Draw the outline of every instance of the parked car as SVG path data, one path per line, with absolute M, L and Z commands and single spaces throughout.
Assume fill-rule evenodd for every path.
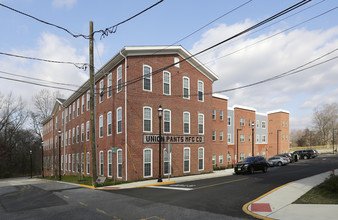
M 281 156 L 276 155 L 276 156 L 271 157 L 267 160 L 271 162 L 272 162 L 273 166 L 279 166 L 286 165 L 288 162 L 286 158 Z
M 292 155 L 292 157 L 295 163 L 296 162 L 299 160 L 300 160 L 300 156 L 297 152 L 293 152 Z
M 264 172 L 264 173 L 267 172 L 268 166 L 269 166 L 268 163 L 263 156 L 256 156 L 252 157 L 248 157 L 242 162 L 236 164 L 235 169 L 235 173 L 237 174 L 244 173 L 248 173 L 253 174 L 254 172 L 255 171 L 260 170 Z
M 300 157 L 302 159 L 307 159 L 315 157 L 314 154 L 313 150 L 299 150 L 301 151 L 296 151 L 293 153 L 297 153 Z
M 284 154 L 279 154 L 276 156 L 281 156 L 287 158 L 288 159 L 291 164 L 292 162 L 293 164 L 294 160 L 291 154 L 291 153 L 282 153 Z

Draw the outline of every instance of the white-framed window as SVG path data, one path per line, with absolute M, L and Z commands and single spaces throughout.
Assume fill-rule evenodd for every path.
M 219 136 L 220 141 L 223 141 L 223 131 L 220 131 Z
M 183 112 L 183 133 L 186 134 L 190 134 L 190 113 L 188 112 Z
M 152 69 L 151 67 L 147 65 L 143 65 L 143 90 L 148 91 L 152 91 Z
M 81 106 L 81 114 L 83 114 L 85 110 L 85 95 L 82 95 Z
M 227 139 L 228 143 L 232 143 L 231 134 L 232 133 L 228 133 L 227 135 Z
M 88 120 L 86 123 L 86 140 L 89 141 L 90 133 L 89 134 L 90 130 L 90 123 Z
M 204 82 L 199 80 L 198 81 L 198 101 L 203 102 L 204 100 Z
M 104 156 L 103 151 L 100 151 L 99 154 L 99 175 L 102 176 L 104 175 Z
M 112 134 L 112 113 L 110 110 L 107 114 L 107 136 L 113 135 Z
M 67 153 L 64 157 L 65 161 L 64 162 L 64 166 L 66 172 L 67 170 L 67 165 L 68 167 L 67 158 L 68 158 Z
M 69 161 L 68 159 L 68 171 L 71 171 L 71 154 L 69 154 L 68 157 Z
M 108 164 L 107 169 L 107 173 L 108 177 L 112 177 L 112 152 L 113 151 L 109 150 L 107 152 L 107 166 Z
M 245 153 L 240 153 L 240 161 L 243 161 L 245 157 Z
M 214 108 L 212 111 L 212 120 L 216 120 L 216 110 Z
M 99 137 L 102 138 L 103 136 L 103 115 L 100 115 L 99 120 Z
M 74 145 L 75 143 L 75 128 L 73 128 L 72 142 Z
M 75 117 L 75 111 L 76 113 L 75 105 L 75 101 L 73 104 L 73 120 Z
M 99 103 L 102 103 L 103 102 L 103 98 L 104 84 L 104 80 L 101 80 L 99 84 Z
M 183 79 L 183 98 L 188 99 L 190 99 L 190 79 L 188 77 L 184 76 Z
M 107 94 L 107 98 L 110 98 L 112 95 L 112 73 L 110 73 L 107 78 L 107 91 L 108 89 Z
M 66 130 L 64 133 L 64 138 L 65 136 L 64 141 L 64 146 L 67 146 L 68 139 L 67 135 L 68 133 Z
M 171 153 L 168 153 L 166 148 L 164 148 L 163 151 L 163 175 L 167 175 L 171 174 Z
M 117 134 L 122 133 L 122 107 L 118 107 L 116 111 L 117 111 L 116 115 L 117 119 L 116 117 L 116 124 L 117 122 L 116 126 L 117 126 L 116 128 Z
M 76 155 L 76 159 L 77 173 L 81 172 L 80 171 L 80 162 L 79 153 L 77 153 Z
M 69 129 L 68 143 L 68 145 L 71 145 L 72 141 L 71 143 L 71 129 Z
M 260 141 L 260 135 L 256 135 L 256 143 L 259 143 Z
M 227 161 L 228 163 L 231 162 L 231 154 L 229 152 L 227 155 Z
M 122 178 L 122 151 L 123 150 L 119 149 L 117 151 L 117 178 Z
M 65 124 L 67 124 L 68 120 L 68 108 L 66 108 L 65 111 Z
M 282 127 L 284 127 L 285 123 L 283 119 L 282 123 Z
M 63 170 L 63 164 L 64 166 L 63 161 L 63 155 L 61 155 L 61 170 Z
M 143 176 L 146 177 L 152 177 L 152 149 L 148 148 L 147 148 L 143 150 Z
M 223 155 L 219 155 L 219 164 L 223 164 Z
M 72 154 L 72 172 L 75 172 L 75 154 Z
M 283 133 L 282 138 L 283 142 L 285 139 L 285 135 Z
M 216 141 L 216 131 L 214 129 L 212 132 L 212 141 Z
M 223 120 L 224 116 L 223 118 L 223 110 L 220 110 L 220 120 Z
M 163 132 L 166 133 L 171 133 L 171 111 L 167 109 L 166 109 L 164 110 L 163 111 Z
M 80 114 L 80 99 L 77 99 L 77 118 Z
M 71 121 L 72 115 L 72 106 L 70 104 L 69 109 L 69 121 Z
M 212 155 L 212 165 L 216 165 L 216 155 Z
M 266 122 L 264 121 L 261 122 L 261 127 L 262 129 L 266 129 Z
M 88 151 L 86 154 L 86 168 L 87 174 L 90 174 L 90 154 Z
M 82 151 L 81 156 L 81 173 L 84 173 L 84 154 Z
M 259 128 L 260 127 L 259 120 L 256 120 L 256 127 Z
M 227 119 L 227 125 L 230 126 L 231 126 L 231 121 L 232 121 L 230 116 L 228 116 Z
M 188 147 L 184 147 L 183 160 L 184 160 L 183 163 L 184 173 L 190 172 L 190 148 Z
M 152 108 L 150 107 L 145 106 L 144 108 L 143 106 L 143 132 L 152 132 Z
M 288 121 L 285 121 L 285 127 L 288 127 Z
M 61 124 L 62 126 L 64 122 L 64 112 L 62 111 Z
M 204 147 L 199 147 L 198 150 L 198 171 L 204 170 Z
M 198 134 L 203 135 L 204 133 L 204 114 L 200 113 L 198 115 Z
M 59 117 L 55 116 L 55 129 L 57 129 L 58 118 Z
M 90 90 L 88 90 L 86 95 L 87 97 L 86 96 L 87 103 L 86 108 L 87 112 L 90 108 Z
M 288 135 L 286 133 L 285 137 L 287 141 L 288 139 Z
M 120 65 L 117 69 L 117 93 L 121 91 L 122 89 L 122 65 Z
M 81 126 L 81 142 L 84 142 L 84 123 L 82 123 Z
M 172 94 L 171 93 L 171 76 L 170 72 L 166 71 L 164 71 L 163 74 L 163 94 L 168 95 Z
M 77 126 L 76 129 L 76 143 L 79 143 L 79 135 L 80 137 L 79 130 L 79 126 Z
M 240 142 L 245 142 L 245 135 L 244 134 L 240 134 Z
M 261 138 L 262 143 L 266 143 L 266 135 L 262 135 Z
M 179 64 L 180 59 L 178 57 L 174 57 L 174 61 L 175 67 L 179 68 L 180 66 L 180 62 Z
M 245 122 L 244 118 L 240 118 L 240 126 L 245 126 Z

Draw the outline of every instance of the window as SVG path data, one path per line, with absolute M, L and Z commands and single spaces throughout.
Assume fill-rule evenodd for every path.
M 144 149 L 143 151 L 143 155 L 144 171 L 144 177 L 152 177 L 152 149 Z
M 65 123 L 67 123 L 68 119 L 68 108 L 66 108 L 65 111 Z
M 118 150 L 117 151 L 117 178 L 122 178 L 122 150 L 120 149 Z
M 260 127 L 259 124 L 259 120 L 256 120 L 256 127 L 259 128 Z
M 68 170 L 71 171 L 71 154 L 68 155 L 69 159 L 68 157 L 69 160 L 68 161 Z
M 84 123 L 82 123 L 81 126 L 81 142 L 84 142 Z
M 76 143 L 79 143 L 79 126 L 77 126 L 76 129 Z
M 288 127 L 288 121 L 285 121 L 285 127 Z
M 180 61 L 178 57 L 175 57 L 174 59 L 175 67 L 179 68 L 180 66 L 179 60 Z
M 73 104 L 73 120 L 75 117 L 75 110 L 76 112 L 75 105 L 75 101 Z
M 104 82 L 102 79 L 99 84 L 99 103 L 102 103 L 103 101 L 103 96 L 104 86 Z
M 214 108 L 212 111 L 212 119 L 215 120 L 216 118 L 216 110 Z
M 286 140 L 288 140 L 288 135 L 285 136 Z
M 232 142 L 231 137 L 231 133 L 228 133 L 227 136 L 228 143 L 231 143 Z
M 245 122 L 244 118 L 240 118 L 240 126 L 245 126 Z
M 77 171 L 79 174 L 80 170 L 80 164 L 79 157 L 79 153 L 77 153 L 76 156 L 76 161 Z
M 83 115 L 85 108 L 85 95 L 82 96 L 81 105 L 81 112 Z
M 152 132 L 152 108 L 150 107 L 143 107 L 143 131 L 146 132 Z
M 245 142 L 245 136 L 246 135 L 242 134 L 240 136 L 240 142 Z
M 119 66 L 117 69 L 117 93 L 121 91 L 122 89 L 122 66 Z
M 109 112 L 107 114 L 107 136 L 110 136 L 112 133 L 112 114 L 113 113 Z
M 204 100 L 204 85 L 203 81 L 198 80 L 198 101 L 199 101 L 203 102 Z
M 71 129 L 69 129 L 69 135 L 68 139 L 69 137 L 68 141 L 68 145 L 71 145 Z
M 104 167 L 104 160 L 103 151 L 100 151 L 99 154 L 99 165 L 100 163 L 99 168 L 99 175 L 102 176 L 104 175 L 104 169 L 103 171 Z
M 108 157 L 107 160 L 108 165 L 107 170 L 108 168 L 107 172 L 108 170 L 108 177 L 112 177 L 112 151 L 110 150 L 108 150 L 107 157 Z
M 144 65 L 143 68 L 143 90 L 148 91 L 152 91 L 152 73 L 151 73 L 152 71 L 150 66 L 148 66 Z
M 81 156 L 81 173 L 84 173 L 84 154 L 82 151 Z
M 89 121 L 87 121 L 86 124 L 86 140 L 89 141 L 89 138 L 90 134 L 89 136 L 90 126 Z
M 223 142 L 223 131 L 220 131 L 219 137 L 220 136 L 219 138 L 221 142 L 222 140 Z
M 220 120 L 223 120 L 223 110 L 220 110 Z
M 229 152 L 227 155 L 227 161 L 228 163 L 231 162 L 231 154 Z
M 64 112 L 62 111 L 61 124 L 62 126 L 64 122 Z
M 63 155 L 61 155 L 61 170 L 63 170 Z
M 171 111 L 166 109 L 163 112 L 163 132 L 166 133 L 171 133 Z
M 266 143 L 266 135 L 262 135 L 261 137 L 262 141 L 261 139 L 262 143 Z
M 74 145 L 75 143 L 75 128 L 73 128 L 72 142 Z
M 68 133 L 66 130 L 64 133 L 65 140 L 64 138 L 64 146 L 67 146 L 68 139 L 67 135 Z
M 168 175 L 171 174 L 171 162 L 170 164 L 171 159 L 171 155 L 170 151 L 169 154 L 166 148 L 164 148 L 163 153 L 163 173 L 164 175 Z
M 266 122 L 264 121 L 260 122 L 263 123 L 261 125 L 262 129 L 266 129 Z
M 216 155 L 212 155 L 212 165 L 216 165 Z
M 87 94 L 87 105 L 86 110 L 88 111 L 90 108 L 90 92 L 88 89 Z
M 87 174 L 90 174 L 90 154 L 88 151 L 86 154 L 86 168 Z
M 72 154 L 72 172 L 75 172 L 75 154 Z
M 190 134 L 190 113 L 188 112 L 184 112 L 183 115 L 183 128 L 184 134 Z
M 57 126 L 58 118 L 59 117 L 55 116 L 55 129 L 57 129 Z
M 71 121 L 72 113 L 72 106 L 70 104 L 69 109 L 69 121 Z
M 183 98 L 188 99 L 190 99 L 190 84 L 189 80 L 190 81 L 188 77 L 183 77 Z
M 219 164 L 223 164 L 223 155 L 219 155 Z
M 68 167 L 67 158 L 68 158 L 67 153 L 64 158 L 65 159 L 64 163 L 65 167 L 64 166 L 65 170 L 66 172 L 67 170 L 67 165 Z
M 110 73 L 107 78 L 107 85 L 108 89 L 107 87 L 108 91 L 107 94 L 107 98 L 110 98 L 112 95 L 112 73 Z
M 201 171 L 199 170 L 204 170 L 204 149 L 205 148 L 202 147 L 198 148 L 198 170 Z
M 285 124 L 283 120 L 282 122 L 282 127 L 284 127 L 284 123 Z
M 103 136 L 103 116 L 102 114 L 99 118 L 99 137 L 102 138 Z
M 227 121 L 228 126 L 231 126 L 231 117 L 229 117 L 228 116 Z
M 204 133 L 204 114 L 198 114 L 198 134 L 203 135 Z
M 170 72 L 166 71 L 164 71 L 163 74 L 163 94 L 168 95 L 172 94 L 171 93 L 171 79 Z
M 120 108 L 117 108 L 117 112 L 116 116 L 117 118 L 116 124 L 117 122 L 117 129 L 116 127 L 117 130 L 118 135 L 120 133 L 122 133 L 122 107 L 118 107 Z
M 256 135 L 256 143 L 259 143 L 260 141 L 260 136 L 258 135 Z
M 190 149 L 189 147 L 185 147 L 184 150 L 184 172 L 190 172 Z
M 216 141 L 216 131 L 214 129 L 212 132 L 212 140 L 215 141 Z
M 282 138 L 283 142 L 285 139 L 285 135 L 283 133 Z
M 240 161 L 243 161 L 245 157 L 245 153 L 240 153 Z

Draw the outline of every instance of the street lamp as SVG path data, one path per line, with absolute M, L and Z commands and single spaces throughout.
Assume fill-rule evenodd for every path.
M 237 129 L 237 152 L 236 150 L 237 155 L 236 159 L 236 163 L 238 163 L 238 158 L 239 154 L 238 156 L 239 148 L 239 143 L 238 136 L 238 132 L 242 130 L 243 129 Z
M 254 156 L 254 138 L 255 140 L 254 135 L 254 129 L 255 125 L 253 121 L 251 125 L 252 127 L 252 156 Z
M 44 178 L 44 165 L 43 167 L 44 163 L 44 151 L 43 146 L 44 142 L 42 140 L 41 145 L 41 169 L 42 173 L 41 174 L 42 178 Z
M 32 179 L 32 150 L 30 150 L 30 175 Z
M 58 159 L 59 163 L 59 167 L 58 165 L 59 169 L 59 181 L 61 181 L 61 130 L 60 128 L 58 132 L 59 138 L 59 161 Z
M 277 155 L 279 152 L 279 132 L 281 132 L 281 130 L 277 130 Z
M 162 140 L 161 135 L 161 122 L 163 110 L 161 106 L 161 104 L 158 109 L 159 125 L 159 171 L 158 182 L 162 182 L 161 171 L 161 138 Z

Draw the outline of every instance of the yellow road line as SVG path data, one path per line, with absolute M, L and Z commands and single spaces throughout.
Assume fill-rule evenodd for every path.
M 78 203 L 84 206 L 88 207 L 88 204 L 81 202 Z
M 69 199 L 71 197 L 64 195 L 64 198 Z
M 285 184 L 274 189 L 253 200 L 245 204 L 242 208 L 243 211 L 247 214 L 255 217 L 258 218 L 266 220 L 275 220 L 275 219 L 264 216 L 259 215 L 248 210 L 248 206 L 253 203 L 261 199 L 275 191 L 285 186 L 290 184 L 292 182 Z
M 249 178 L 243 178 L 241 179 L 233 180 L 225 182 L 213 184 L 199 187 L 195 188 L 194 189 L 194 190 L 199 189 L 207 188 L 216 186 L 230 183 L 235 182 L 236 182 L 248 179 Z
M 83 184 L 79 184 L 80 186 L 93 189 L 97 189 L 93 186 L 85 185 Z
M 96 211 L 106 215 L 108 214 L 103 210 L 96 208 Z
M 165 182 L 153 184 L 146 185 L 135 187 L 136 188 L 140 188 L 152 186 L 165 185 L 173 184 L 176 182 L 172 181 L 167 181 L 169 182 Z

